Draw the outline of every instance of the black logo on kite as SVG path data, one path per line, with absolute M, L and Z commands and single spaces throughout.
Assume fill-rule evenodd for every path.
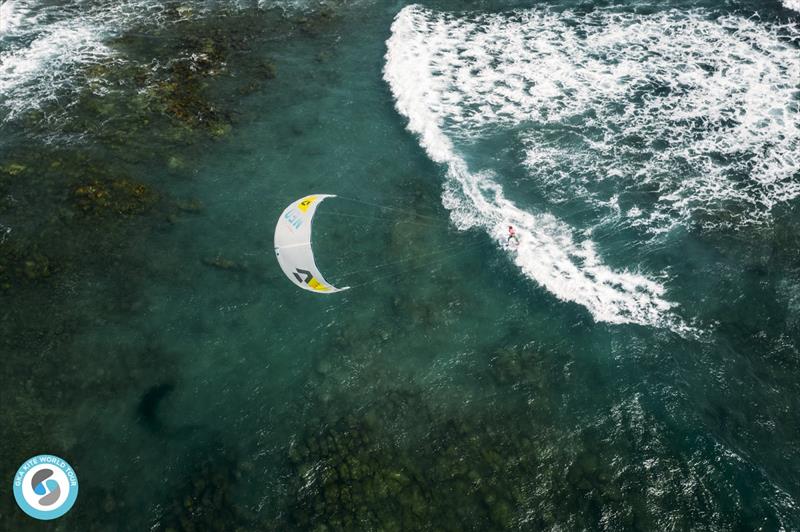
M 294 277 L 296 278 L 298 282 L 308 284 L 313 277 L 312 273 L 309 271 L 297 268 L 295 272 L 293 272 Z M 301 278 L 301 274 L 305 276 L 305 279 Z

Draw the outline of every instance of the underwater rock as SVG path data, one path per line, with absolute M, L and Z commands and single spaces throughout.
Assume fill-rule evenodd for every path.
M 587 526 L 595 526 L 599 524 L 603 513 L 613 513 L 623 520 L 630 519 L 636 514 L 634 500 L 623 497 L 621 489 L 614 480 L 609 461 L 592 444 L 578 453 L 568 468 L 565 480 L 567 484 L 561 484 L 560 488 L 563 492 L 565 502 L 564 509 L 572 508 L 574 512 L 581 516 Z
M 209 126 L 209 130 L 211 134 L 215 137 L 221 137 L 229 134 L 232 128 L 230 124 L 218 121 L 213 123 Z
M 205 258 L 201 261 L 206 265 L 221 270 L 233 272 L 243 272 L 247 271 L 247 266 L 229 259 L 225 258 L 220 255 L 216 255 L 218 256 Z
M 27 170 L 27 166 L 22 164 L 16 163 L 11 163 L 5 166 L 0 167 L 0 171 L 1 171 L 9 175 L 14 176 L 18 175 Z
M 261 89 L 261 85 L 255 82 L 250 82 L 243 86 L 238 89 L 238 93 L 242 96 L 248 96 L 255 93 Z
M 24 262 L 24 272 L 26 277 L 30 280 L 34 280 L 42 277 L 46 277 L 50 275 L 49 261 L 43 256 L 36 256 Z
M 276 65 L 272 62 L 268 61 L 261 61 L 256 67 L 257 71 L 262 78 L 268 80 L 274 79 L 277 74 L 277 69 Z
M 237 472 L 241 469 L 236 460 L 225 452 L 221 453 L 215 452 L 198 461 L 198 465 L 192 470 L 183 486 L 175 492 L 170 501 L 162 506 L 163 510 L 150 529 L 154 531 L 165 531 L 169 530 L 206 532 L 249 531 L 267 530 L 266 525 L 259 522 L 257 515 L 238 505 L 234 490 L 238 481 Z
M 420 530 L 478 530 L 517 529 L 527 501 L 520 490 L 536 472 L 535 447 L 515 435 L 513 430 L 497 430 L 486 420 L 449 419 L 428 424 L 430 413 L 418 395 L 402 390 L 392 390 L 380 401 L 367 409 L 349 413 L 318 433 L 309 435 L 290 448 L 289 457 L 297 475 L 292 494 L 293 503 L 290 514 L 296 527 L 307 529 L 323 526 L 331 530 Z M 405 438 L 421 425 L 426 428 L 419 441 L 412 440 L 400 445 L 397 440 L 399 433 Z
M 169 157 L 167 163 L 169 170 L 179 170 L 185 168 L 185 162 L 182 158 L 178 156 L 173 155 Z
M 518 352 L 512 348 L 501 348 L 495 354 L 490 361 L 491 367 L 491 374 L 497 384 L 504 385 L 520 382 L 523 376 L 522 361 Z
M 191 199 L 187 200 L 178 200 L 175 204 L 177 208 L 181 211 L 188 213 L 196 214 L 202 212 L 205 208 L 203 204 L 200 200 L 196 199 Z
M 315 60 L 320 63 L 325 63 L 329 61 L 333 58 L 333 55 L 330 51 L 326 50 L 322 50 L 324 51 L 320 51 L 315 57 Z
M 193 6 L 187 4 L 183 4 L 175 8 L 177 15 L 182 18 L 186 18 L 191 17 L 194 12 Z
M 9 290 L 16 285 L 44 280 L 52 276 L 57 269 L 52 259 L 39 251 L 37 248 L 27 249 L 12 241 L 0 247 L 0 289 Z
M 175 29 L 178 34 L 174 36 L 179 52 L 172 52 L 172 58 L 164 67 L 146 72 L 138 92 L 144 92 L 149 114 L 158 113 L 165 115 L 188 130 L 205 131 L 213 137 L 222 137 L 230 132 L 232 125 L 227 112 L 221 108 L 222 102 L 212 97 L 209 87 L 209 80 L 235 69 L 231 78 L 237 81 L 238 86 L 232 87 L 232 92 L 244 93 L 253 92 L 259 88 L 258 83 L 253 85 L 253 77 L 263 81 L 272 79 L 277 75 L 274 63 L 254 55 L 240 53 L 249 50 L 254 39 L 266 31 L 263 25 L 250 23 L 246 12 L 236 16 L 228 16 L 217 19 L 193 20 L 178 25 Z M 179 19 L 190 17 L 191 6 L 185 5 L 177 8 L 175 16 Z M 235 26 L 237 31 L 230 31 Z
M 158 199 L 157 195 L 146 185 L 122 178 L 124 179 L 96 180 L 74 188 L 73 195 L 78 208 L 86 214 L 100 214 L 113 213 L 125 215 L 139 214 L 149 209 Z
M 334 10 L 326 7 L 303 16 L 296 18 L 295 21 L 300 29 L 309 36 L 318 36 L 330 27 L 332 22 L 334 22 L 336 14 Z

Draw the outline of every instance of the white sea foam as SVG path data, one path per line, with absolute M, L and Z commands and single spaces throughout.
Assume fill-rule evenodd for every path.
M 21 15 L 15 9 L 15 3 L 13 0 L 9 0 L 5 2 L 0 2 L 0 37 L 10 32 L 19 24 Z
M 798 196 L 800 187 L 795 175 L 800 168 L 800 128 L 797 80 L 800 76 L 800 55 L 795 41 L 777 38 L 776 31 L 757 21 L 735 17 L 707 20 L 703 14 L 671 12 L 648 16 L 598 12 L 588 16 L 534 10 L 506 15 L 477 16 L 467 20 L 426 12 L 423 17 L 436 17 L 438 26 L 425 29 L 435 38 L 428 46 L 436 56 L 431 64 L 441 90 L 434 110 L 452 135 L 479 136 L 486 125 L 531 123 L 549 128 L 530 128 L 526 140 L 529 170 L 540 180 L 572 195 L 577 189 L 590 191 L 603 181 L 632 181 L 629 191 L 659 189 L 661 200 L 646 215 L 655 222 L 661 222 L 667 214 L 678 211 L 672 220 L 688 218 L 697 208 L 714 211 L 735 203 L 734 212 L 726 212 L 735 223 L 766 218 L 772 205 Z M 550 139 L 555 125 L 558 132 L 574 134 L 577 144 L 566 149 Z M 663 224 L 653 223 L 653 230 L 665 230 Z
M 508 199 L 491 171 L 473 172 L 456 150 L 450 136 L 475 134 L 481 127 L 499 122 L 527 120 L 536 109 L 529 102 L 531 87 L 524 49 L 537 44 L 526 42 L 526 35 L 514 27 L 505 27 L 506 20 L 500 16 L 461 18 L 433 12 L 412 5 L 401 11 L 392 25 L 384 75 L 396 99 L 396 107 L 409 121 L 408 128 L 419 136 L 422 145 L 433 160 L 446 165 L 448 174 L 444 202 L 459 227 L 481 226 L 502 246 L 506 237 L 506 226 L 514 224 L 521 239 L 516 254 L 516 263 L 524 273 L 561 299 L 584 305 L 597 320 L 615 323 L 633 323 L 678 328 L 683 327 L 670 311 L 675 305 L 663 298 L 664 287 L 643 275 L 625 271 L 615 271 L 603 264 L 591 240 L 578 238 L 573 229 L 550 214 L 527 212 Z M 502 36 L 508 40 L 502 49 L 491 49 L 491 43 L 499 43 Z M 517 69 L 496 68 L 500 65 L 518 65 Z M 614 86 L 600 90 L 615 91 Z
M 70 83 L 70 73 L 71 69 L 91 61 L 96 61 L 112 55 L 112 51 L 101 42 L 92 28 L 84 26 L 71 27 L 65 24 L 50 28 L 48 32 L 35 39 L 26 49 L 0 54 L 0 100 L 6 105 L 8 112 L 7 118 L 13 118 L 22 111 L 40 107 L 47 102 L 57 100 L 62 89 Z M 65 100 L 64 105 L 70 104 Z
M 454 145 L 472 143 L 502 128 L 513 130 L 525 149 L 525 166 L 532 180 L 552 203 L 579 200 L 605 212 L 597 222 L 635 228 L 652 238 L 688 222 L 706 228 L 768 222 L 772 206 L 800 195 L 800 92 L 797 87 L 800 69 L 796 30 L 734 16 L 713 19 L 701 11 L 671 11 L 648 15 L 597 10 L 589 15 L 534 9 L 501 14 L 454 15 L 409 5 L 398 14 L 389 39 L 385 75 L 396 99 L 396 105 L 432 159 L 448 166 L 445 200 L 459 226 L 483 226 L 502 244 L 508 223 L 520 227 L 522 235 L 516 262 L 525 273 L 561 299 L 585 305 L 597 320 L 680 328 L 662 284 L 638 273 L 615 271 L 603 264 L 590 238 L 591 228 L 581 234 L 550 214 L 525 212 L 505 197 L 499 178 L 489 169 L 470 169 Z
M 800 0 L 783 0 L 783 5 L 788 9 L 790 9 L 795 11 L 800 12 Z
M 0 37 L 24 35 L 32 30 L 35 26 L 51 22 L 57 18 L 59 13 L 69 12 L 73 9 L 69 6 L 61 6 L 56 3 L 48 2 L 42 2 L 38 0 L 5 0 L 0 3 Z
M 46 2 L 39 0 L 5 0 L 0 2 L 0 41 L 5 37 L 15 37 L 27 35 L 38 26 L 46 24 L 59 18 L 59 14 L 72 11 L 75 6 L 61 6 L 56 3 Z
M 170 11 L 174 4 L 157 0 L 124 0 L 51 4 L 30 0 L 9 0 L 0 6 L 0 115 L 0 122 L 13 119 L 30 110 L 44 107 L 48 103 L 57 102 L 62 109 L 69 107 L 75 91 L 80 91 L 85 80 L 79 79 L 80 66 L 110 60 L 125 60 L 105 43 L 112 36 L 119 35 L 132 28 L 152 29 L 164 26 L 170 20 L 203 17 L 222 9 L 256 7 L 258 2 L 245 0 L 206 1 L 186 4 Z
M 80 2 L 74 4 L 52 5 L 24 0 L 13 0 L 11 24 L 6 29 L 5 36 L 15 38 L 0 48 L 0 121 L 11 120 L 32 109 L 39 109 L 49 103 L 57 103 L 56 109 L 69 107 L 75 91 L 80 89 L 80 80 L 76 78 L 81 66 L 105 60 L 115 55 L 113 50 L 104 43 L 104 39 L 151 15 L 150 2 L 116 2 L 105 5 Z

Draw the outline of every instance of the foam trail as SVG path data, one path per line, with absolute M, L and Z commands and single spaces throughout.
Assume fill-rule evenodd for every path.
M 800 0 L 783 0 L 783 5 L 788 9 L 790 9 L 795 11 L 800 12 Z
M 597 255 L 591 240 L 577 241 L 571 228 L 551 215 L 526 212 L 507 198 L 491 172 L 472 173 L 444 131 L 445 107 L 462 104 L 460 96 L 451 90 L 451 79 L 438 74 L 442 56 L 453 53 L 469 56 L 473 65 L 491 61 L 480 48 L 453 46 L 453 42 L 461 42 L 458 27 L 448 27 L 445 20 L 417 6 L 409 6 L 400 12 L 393 23 L 389 40 L 384 76 L 394 95 L 398 111 L 408 119 L 408 129 L 419 136 L 421 144 L 433 160 L 446 166 L 448 175 L 444 203 L 451 210 L 454 221 L 461 228 L 476 226 L 484 227 L 500 245 L 504 244 L 506 225 L 515 225 L 520 239 L 515 261 L 523 272 L 560 299 L 577 303 L 587 308 L 596 320 L 614 323 L 633 323 L 678 329 L 685 328 L 670 312 L 675 305 L 663 298 L 664 287 L 640 274 L 615 271 L 605 266 Z M 464 77 L 458 82 L 469 85 L 471 79 Z M 478 108 L 477 113 L 492 111 Z

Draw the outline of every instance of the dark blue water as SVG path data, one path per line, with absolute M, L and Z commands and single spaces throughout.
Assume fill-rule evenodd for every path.
M 609 2 L 373 4 L 90 2 L 66 5 L 15 0 L 0 7 L 0 236 L 2 472 L 8 480 L 29 456 L 49 452 L 69 460 L 81 482 L 77 506 L 52 525 L 57 530 L 357 530 L 633 529 L 790 530 L 800 527 L 798 388 L 800 129 L 798 14 L 779 2 Z M 355 288 L 327 297 L 300 291 L 280 272 L 271 247 L 276 219 L 286 204 L 309 193 L 338 193 L 316 211 L 313 242 L 317 263 L 330 281 Z M 0 529 L 37 529 L 2 490 Z M 509 223 L 518 231 L 519 245 L 506 242 Z

